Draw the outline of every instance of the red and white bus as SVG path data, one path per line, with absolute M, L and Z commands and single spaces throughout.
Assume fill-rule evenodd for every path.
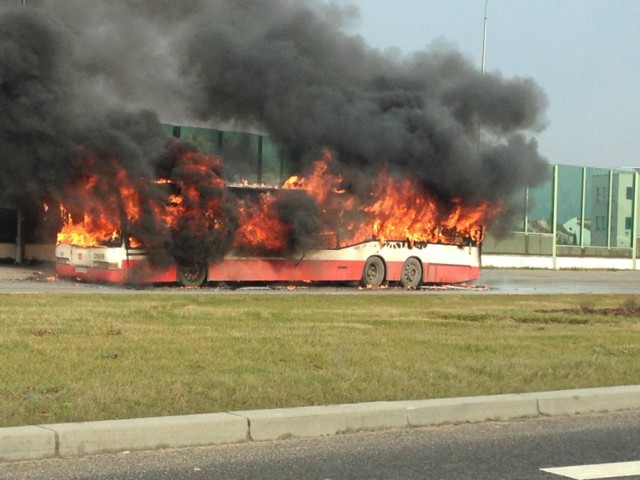
M 295 178 L 293 190 L 264 187 L 228 186 L 216 177 L 205 176 L 206 180 L 241 199 L 239 211 L 244 212 L 230 248 L 214 260 L 200 261 L 186 260 L 173 253 L 167 258 L 182 258 L 181 262 L 169 261 L 169 266 L 158 267 L 151 262 L 152 255 L 143 248 L 143 242 L 127 234 L 126 224 L 134 225 L 140 208 L 129 208 L 126 220 L 116 220 L 117 212 L 100 211 L 99 222 L 89 222 L 85 211 L 84 221 L 73 223 L 69 217 L 64 227 L 79 228 L 83 232 L 108 224 L 97 239 L 89 243 L 75 239 L 74 235 L 59 235 L 55 252 L 58 275 L 82 280 L 125 284 L 178 283 L 184 286 L 200 286 L 208 282 L 269 282 L 273 283 L 324 282 L 357 282 L 373 288 L 396 283 L 408 288 L 417 288 L 423 284 L 454 284 L 472 281 L 479 277 L 481 260 L 480 255 L 485 204 L 469 208 L 453 203 L 447 217 L 439 217 L 437 204 L 409 181 L 395 184 L 385 176 L 364 205 L 356 203 L 356 197 L 339 188 L 339 177 L 328 175 L 325 163 L 317 162 L 315 172 L 306 179 Z M 313 198 L 322 219 L 310 243 L 301 243 L 291 248 L 266 248 L 254 239 L 266 237 L 283 241 L 287 236 L 278 233 L 290 227 L 277 216 L 276 199 L 285 197 L 298 212 L 305 199 L 313 195 L 316 187 L 320 191 Z M 177 188 L 178 195 L 167 195 L 167 207 L 160 216 L 167 225 L 173 225 L 174 218 L 205 218 L 210 230 L 226 224 L 219 199 L 209 203 L 200 202 L 199 190 L 184 183 L 165 184 L 166 188 Z M 123 187 L 121 195 L 123 201 L 139 198 Z M 184 199 L 195 198 L 196 209 L 187 209 Z M 96 200 L 97 194 L 88 205 L 101 207 L 107 202 Z M 360 215 L 357 221 L 345 218 L 354 211 Z M 187 234 L 187 242 L 200 236 Z M 242 241 L 251 239 L 249 248 Z M 234 205 L 234 199 L 224 205 Z M 255 243 L 263 247 L 252 248 Z
M 390 241 L 383 244 L 375 240 L 340 248 L 314 250 L 287 257 L 270 257 L 242 256 L 231 252 L 222 259 L 206 265 L 183 267 L 175 265 L 165 268 L 154 268 L 149 264 L 144 250 L 127 247 L 124 241 L 118 246 L 79 247 L 69 244 L 59 244 L 56 248 L 56 269 L 59 276 L 89 281 L 115 283 L 178 283 L 184 286 L 200 286 L 207 282 L 267 282 L 278 283 L 317 282 L 359 282 L 364 286 L 375 288 L 385 284 L 396 283 L 408 288 L 417 288 L 423 284 L 452 284 L 468 282 L 478 278 L 480 271 L 480 245 L 470 242 L 465 245 L 456 245 L 425 243 L 410 246 L 407 242 Z

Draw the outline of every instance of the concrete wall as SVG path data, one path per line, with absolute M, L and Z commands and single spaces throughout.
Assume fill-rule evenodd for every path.
M 11 259 L 11 260 L 15 259 L 16 249 L 16 248 L 15 244 L 11 243 L 12 244 L 6 243 L 0 243 L 0 260 L 2 260 Z
M 553 234 L 545 234 L 517 232 L 503 238 L 498 238 L 487 234 L 482 251 L 482 267 L 499 268 L 563 269 L 609 269 L 632 270 L 639 269 L 638 264 L 630 248 L 585 247 L 561 245 L 557 245 L 555 257 L 553 251 Z M 637 252 L 636 258 L 640 256 Z
M 583 258 L 587 257 L 604 258 L 608 259 L 615 258 L 625 258 L 629 259 L 632 258 L 632 250 L 628 248 L 617 248 L 595 247 L 588 247 L 570 246 L 558 245 L 556 249 L 556 256 L 579 257 Z
M 25 245 L 24 258 L 25 261 L 54 261 L 55 257 L 55 245 L 53 244 L 48 245 L 32 244 Z M 16 254 L 16 246 L 12 243 L 0 243 L 0 260 L 15 260 Z
M 482 254 L 482 267 L 488 268 L 541 269 L 568 269 L 585 270 L 589 269 L 612 270 L 636 270 L 640 269 L 640 265 L 631 258 L 584 257 L 566 257 L 540 256 L 489 254 Z
M 35 245 L 27 244 L 25 247 L 25 251 L 24 255 L 27 260 L 36 261 L 54 261 L 55 257 L 55 244 L 45 245 Z
M 552 255 L 553 251 L 553 234 L 547 234 L 514 232 L 500 238 L 490 234 L 487 235 L 483 244 L 483 254 L 523 255 Z

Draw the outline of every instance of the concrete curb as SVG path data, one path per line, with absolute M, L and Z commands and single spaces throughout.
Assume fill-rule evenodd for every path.
M 376 430 L 388 428 L 400 428 L 408 426 L 406 408 L 393 402 L 373 402 L 357 404 L 347 404 L 331 406 L 318 406 L 265 410 L 234 412 L 247 418 L 249 425 L 249 438 L 254 441 L 275 440 L 294 437 L 307 437 L 331 435 L 355 431 L 368 430 Z
M 446 399 L 439 399 L 416 401 L 406 401 L 401 403 L 406 406 L 408 422 L 408 426 L 426 426 L 455 423 L 478 422 L 490 420 L 506 421 L 521 418 L 538 416 L 539 412 L 535 398 L 527 398 L 520 395 L 514 394 L 510 395 L 480 396 Z
M 229 413 L 219 413 L 215 414 L 206 414 L 92 422 L 60 424 L 41 426 L 55 432 L 57 441 L 56 449 L 59 456 L 63 457 L 123 450 L 149 450 L 161 448 L 191 447 L 196 446 L 243 442 L 248 440 L 248 424 L 246 419 Z
M 505 421 L 521 418 L 623 410 L 640 408 L 640 385 L 532 393 L 409 401 L 383 402 L 246 411 L 166 417 L 0 428 L 0 462 L 31 460 L 133 450 L 149 450 L 161 448 L 177 448 L 256 441 L 275 440 L 294 437 L 314 437 L 366 430 L 376 430 L 496 420 Z
M 35 460 L 54 457 L 56 453 L 56 445 L 55 432 L 34 426 L 27 426 L 23 427 L 18 427 L 4 428 L 0 429 L 0 461 L 8 461 Z

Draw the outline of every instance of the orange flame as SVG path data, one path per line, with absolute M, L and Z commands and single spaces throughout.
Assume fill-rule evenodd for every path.
M 246 201 L 241 201 L 239 209 L 239 226 L 235 237 L 234 246 L 240 250 L 257 250 L 263 253 L 275 253 L 284 250 L 291 227 L 278 218 L 275 206 L 276 198 L 272 193 L 262 193 L 256 203 L 251 204 Z
M 63 225 L 60 231 L 57 235 L 57 244 L 66 243 L 84 247 L 97 246 L 108 242 L 115 241 L 119 236 L 119 226 L 114 225 L 113 222 L 103 216 L 95 217 L 84 214 L 82 221 L 74 222 L 72 217 L 61 204 L 60 209 Z
M 485 202 L 472 205 L 465 204 L 459 197 L 444 203 L 413 178 L 396 178 L 383 169 L 373 183 L 369 196 L 358 195 L 346 188 L 342 177 L 331 171 L 333 158 L 330 150 L 325 150 L 321 158 L 315 162 L 309 175 L 289 177 L 281 189 L 299 190 L 316 201 L 321 218 L 316 245 L 343 246 L 373 239 L 383 244 L 390 241 L 401 241 L 414 244 L 423 242 L 461 244 L 468 240 L 482 242 L 484 227 L 502 208 Z M 221 195 L 205 195 L 205 190 L 222 191 L 227 187 L 220 175 L 221 162 L 219 158 L 188 151 L 180 160 L 180 179 L 157 179 L 156 184 L 171 184 L 178 190 L 167 195 L 164 203 L 147 199 L 145 204 L 152 213 L 156 221 L 169 231 L 188 225 L 195 227 L 193 231 L 225 231 L 232 228 L 225 213 L 231 206 L 236 210 L 238 223 L 232 247 L 242 251 L 274 255 L 285 250 L 290 242 L 293 227 L 278 216 L 278 189 L 261 193 L 252 201 L 242 198 L 232 205 L 224 204 L 229 199 Z M 108 180 L 89 174 L 69 194 L 69 205 L 83 207 L 67 210 L 64 204 L 60 206 L 63 223 L 56 242 L 85 246 L 95 246 L 119 240 L 122 220 L 135 224 L 141 220 L 145 185 L 137 185 L 124 169 L 116 166 L 116 174 Z M 127 239 L 133 248 L 142 247 L 141 240 L 131 235 Z
M 137 222 L 141 217 L 140 194 L 124 169 L 116 167 L 115 181 L 117 190 L 113 194 L 109 184 L 109 179 L 101 179 L 95 174 L 87 176 L 78 184 L 74 184 L 67 194 L 70 204 L 82 206 L 81 220 L 74 220 L 74 216 L 61 202 L 60 207 L 62 227 L 57 236 L 57 243 L 68 243 L 84 247 L 95 246 L 119 240 L 122 214 L 129 222 Z
M 389 241 L 407 241 L 411 244 L 423 242 L 458 244 L 467 239 L 480 243 L 483 238 L 483 225 L 502 210 L 485 202 L 474 205 L 464 205 L 459 197 L 452 199 L 449 205 L 443 205 L 414 179 L 397 179 L 382 170 L 374 183 L 370 196 L 364 202 L 342 188 L 343 179 L 329 171 L 332 154 L 326 149 L 322 158 L 315 163 L 313 171 L 308 177 L 291 176 L 284 184 L 284 188 L 295 188 L 304 190 L 316 200 L 325 214 L 334 220 L 334 226 L 340 230 L 340 240 L 343 245 L 374 239 L 383 244 Z

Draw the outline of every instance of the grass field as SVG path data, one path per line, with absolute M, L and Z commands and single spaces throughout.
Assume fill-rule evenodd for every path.
M 4 294 L 0 301 L 0 426 L 184 414 L 249 409 L 403 399 L 417 399 L 548 390 L 640 383 L 640 308 L 631 297 L 616 295 L 541 296 L 363 292 L 354 295 L 296 294 L 155 294 L 91 295 Z

